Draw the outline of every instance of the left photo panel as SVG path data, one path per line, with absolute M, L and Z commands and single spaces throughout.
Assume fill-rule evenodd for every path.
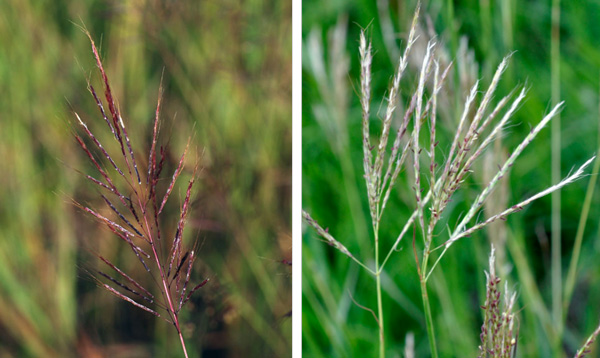
M 188 1 L 148 0 L 132 1 L 32 1 L 0 0 L 0 86 L 4 95 L 0 97 L 0 301 L 0 357 L 292 357 L 292 1 L 261 0 L 244 3 L 232 0 Z

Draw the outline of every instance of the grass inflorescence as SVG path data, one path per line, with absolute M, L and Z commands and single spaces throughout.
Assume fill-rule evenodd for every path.
M 161 233 L 162 214 L 168 199 L 172 196 L 176 182 L 182 172 L 190 144 L 189 140 L 166 189 L 159 193 L 166 152 L 166 148 L 159 145 L 161 97 L 162 85 L 159 91 L 159 96 L 155 112 L 151 143 L 145 171 L 142 162 L 137 159 L 118 103 L 112 91 L 97 48 L 90 34 L 86 30 L 104 87 L 104 103 L 90 82 L 88 88 L 108 129 L 115 140 L 117 149 L 112 151 L 103 145 L 79 114 L 74 114 L 86 137 L 74 133 L 75 139 L 96 170 L 97 176 L 84 174 L 98 189 L 99 195 L 109 210 L 109 214 L 104 214 L 102 209 L 89 207 L 74 200 L 75 205 L 104 225 L 130 248 L 132 259 L 138 261 L 156 287 L 145 287 L 140 280 L 129 275 L 106 258 L 98 254 L 98 259 L 105 265 L 105 269 L 96 271 L 93 276 L 99 286 L 128 303 L 166 321 L 175 327 L 185 356 L 188 357 L 180 319 L 180 312 L 193 294 L 207 283 L 207 278 L 196 284 L 190 283 L 197 254 L 197 247 L 189 249 L 184 246 L 183 234 L 191 203 L 192 191 L 198 168 L 197 163 L 187 186 L 174 233 Z M 117 151 L 117 157 L 110 152 Z
M 486 272 L 486 299 L 484 305 L 481 307 L 484 311 L 484 317 L 480 336 L 481 344 L 479 347 L 479 358 L 511 358 L 516 357 L 518 333 L 519 329 L 518 325 L 518 321 L 514 312 L 516 297 L 516 292 L 510 292 L 507 283 L 505 283 L 504 293 L 500 291 L 502 279 L 496 275 L 496 259 L 493 245 L 489 260 L 489 272 Z
M 375 313 L 379 334 L 379 357 L 386 356 L 385 311 L 382 298 L 382 279 L 390 259 L 399 248 L 407 232 L 412 229 L 413 233 L 412 247 L 417 268 L 425 325 L 432 357 L 439 357 L 431 299 L 428 290 L 429 280 L 448 250 L 458 242 L 493 223 L 506 220 L 509 215 L 519 212 L 532 202 L 557 191 L 583 177 L 586 169 L 595 158 L 587 160 L 561 180 L 534 195 L 491 213 L 483 212 L 484 207 L 523 152 L 563 108 L 562 102 L 556 104 L 504 158 L 455 224 L 447 223 L 454 205 L 450 205 L 480 161 L 484 152 L 503 135 L 515 113 L 522 105 L 527 93 L 527 87 L 516 88 L 493 104 L 499 84 L 511 58 L 510 54 L 500 62 L 487 88 L 482 88 L 480 81 L 475 81 L 462 102 L 463 110 L 453 123 L 457 123 L 447 145 L 438 145 L 445 140 L 438 132 L 441 127 L 438 120 L 440 105 L 438 99 L 446 92 L 450 92 L 446 83 L 454 63 L 446 64 L 439 53 L 441 46 L 431 39 L 423 48 L 413 92 L 401 93 L 407 87 L 400 85 L 408 77 L 407 64 L 416 45 L 420 5 L 414 14 L 406 43 L 386 93 L 378 135 L 372 136 L 371 86 L 372 82 L 373 47 L 365 31 L 361 32 L 359 40 L 360 80 L 359 94 L 362 113 L 362 159 L 367 198 L 373 236 L 371 240 L 373 257 L 363 257 L 366 252 L 354 253 L 346 242 L 339 240 L 312 216 L 307 212 L 303 212 L 304 220 L 329 244 L 364 268 L 375 280 L 374 299 L 377 305 Z M 404 223 L 388 251 L 382 251 L 380 229 L 384 221 L 398 218 L 383 218 L 392 193 L 401 182 L 406 184 L 412 198 L 407 202 L 414 210 Z M 505 306 L 505 321 L 484 323 L 509 327 L 505 330 L 492 330 L 484 327 L 486 338 L 491 336 L 493 346 L 498 339 L 508 342 L 500 356 L 512 356 L 514 294 L 508 296 Z M 501 315 L 496 277 L 488 279 L 490 301 L 485 305 L 488 315 Z M 482 350 L 487 351 L 488 339 L 483 337 Z M 356 232 L 357 241 L 365 241 L 362 233 Z M 451 227 L 446 235 L 444 225 Z M 399 180 L 404 171 L 406 178 Z

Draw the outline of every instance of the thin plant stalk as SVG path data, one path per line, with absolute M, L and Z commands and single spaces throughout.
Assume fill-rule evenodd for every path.
M 538 287 L 535 280 L 535 276 L 525 254 L 524 239 L 522 235 L 512 232 L 513 239 L 507 241 L 507 248 L 508 248 L 515 266 L 515 270 L 517 274 L 519 285 L 522 289 L 522 296 L 527 301 L 532 302 L 531 309 L 540 320 L 540 324 L 549 342 L 554 340 L 555 334 L 555 327 L 553 324 L 550 309 L 546 304 Z
M 496 59 L 497 55 L 495 51 L 495 47 L 493 45 L 492 27 L 493 23 L 490 2 L 490 0 L 479 0 L 479 4 L 480 26 L 482 30 L 482 46 L 483 52 L 487 54 L 488 58 Z M 483 75 L 489 76 L 493 69 L 490 62 L 486 61 L 484 65 L 483 71 Z
M 376 230 L 375 235 L 375 262 L 377 269 L 375 276 L 376 280 L 377 302 L 378 313 L 379 335 L 379 358 L 385 358 L 385 344 L 384 321 L 384 317 L 382 299 L 381 276 L 381 272 L 379 269 L 379 249 L 378 230 Z
M 553 344 L 553 356 L 556 358 L 562 357 L 561 347 L 562 345 L 562 322 L 563 318 L 562 309 L 562 271 L 561 258 L 562 254 L 561 245 L 561 193 L 558 190 L 551 195 L 551 225 L 552 229 L 551 238 L 551 276 L 552 298 L 552 310 L 554 323 L 557 328 L 557 338 Z M 551 81 L 552 101 L 555 106 L 560 100 L 560 0 L 553 0 L 551 14 L 552 19 L 551 32 Z M 560 180 L 561 172 L 561 127 L 560 114 L 558 114 L 552 123 L 551 134 L 551 175 L 553 183 Z
M 423 260 L 422 265 L 420 271 L 420 283 L 422 298 L 423 305 L 428 337 L 430 348 L 432 358 L 438 358 L 437 345 L 435 337 L 435 331 L 433 318 L 431 310 L 431 306 L 427 289 L 427 278 L 425 274 L 428 268 L 427 266 L 429 257 L 429 248 L 426 248 L 423 255 Z
M 514 43 L 513 45 L 514 37 L 514 33 L 513 29 L 515 20 L 514 19 L 514 5 L 515 5 L 513 0 L 505 0 L 500 2 L 502 23 L 502 39 L 504 46 L 504 51 L 509 52 L 514 51 Z M 509 67 L 507 75 L 508 79 L 513 80 L 513 74 L 512 68 Z M 559 101 L 557 100 L 554 104 L 555 104 Z
M 570 263 L 565 283 L 565 289 L 563 301 L 563 315 L 562 320 L 564 324 L 571 300 L 575 285 L 577 266 L 580 254 L 585 230 L 595 189 L 600 171 L 600 157 L 597 157 L 594 164 L 584 200 L 576 234 Z M 600 101 L 599 103 L 599 108 L 597 140 L 598 151 L 600 154 Z

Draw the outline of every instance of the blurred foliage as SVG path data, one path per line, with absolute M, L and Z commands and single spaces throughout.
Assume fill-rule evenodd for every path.
M 88 78 L 101 89 L 88 40 L 78 25 L 86 26 L 100 47 L 104 63 L 139 158 L 147 156 L 160 79 L 164 72 L 163 130 L 171 146 L 165 169 L 172 171 L 190 135 L 197 156 L 190 156 L 187 177 L 198 159 L 202 169 L 186 235 L 188 241 L 199 240 L 198 276 L 212 279 L 192 301 L 183 328 L 192 357 L 290 356 L 291 349 L 291 269 L 280 261 L 291 257 L 291 1 L 259 0 L 241 2 L 230 0 L 208 1 L 147 0 L 115 1 L 0 1 L 0 157 L 0 307 L 0 357 L 179 357 L 182 352 L 173 328 L 96 287 L 86 272 L 97 264 L 88 251 L 98 251 L 128 271 L 140 270 L 114 237 L 72 206 L 69 199 L 95 200 L 94 189 L 73 168 L 92 173 L 84 155 L 71 137 L 72 110 L 78 111 L 87 122 L 101 125 L 102 119 L 85 85 Z M 168 220 L 175 221 L 182 194 L 181 188 L 174 198 Z
M 383 115 L 381 105 L 402 49 L 417 0 L 339 0 L 326 2 L 303 0 L 303 208 L 352 252 L 364 260 L 373 260 L 372 239 L 362 167 L 361 120 L 358 92 L 359 80 L 358 41 L 360 28 L 368 28 L 375 54 L 373 66 L 372 134 L 379 130 L 377 118 Z M 496 100 L 518 85 L 526 85 L 529 89 L 526 99 L 496 150 L 509 153 L 550 108 L 550 1 L 424 1 L 421 20 L 426 38 L 429 24 L 434 28 L 448 58 L 457 62 L 450 79 L 448 100 L 439 105 L 442 115 L 438 121 L 445 132 L 438 135 L 445 141 L 456 125 L 468 87 L 479 77 L 485 89 L 503 56 L 515 51 L 500 85 Z M 479 306 L 484 302 L 485 271 L 490 245 L 496 230 L 506 230 L 506 258 L 499 260 L 511 288 L 517 289 L 521 319 L 518 356 L 550 356 L 550 340 L 545 326 L 551 300 L 550 281 L 550 200 L 548 196 L 509 218 L 503 228 L 482 231 L 451 248 L 431 278 L 429 292 L 432 301 L 438 347 L 443 357 L 476 356 L 482 318 Z M 375 354 L 378 333 L 373 315 L 356 304 L 376 309 L 375 281 L 347 258 L 316 239 L 316 232 L 305 228 L 303 235 L 303 351 L 310 357 L 342 357 Z M 600 27 L 595 17 L 600 7 L 595 1 L 564 1 L 561 10 L 561 98 L 567 102 L 562 115 L 562 176 L 597 152 L 600 52 L 598 42 Z M 387 354 L 391 357 L 401 357 L 407 332 L 415 332 L 416 357 L 427 357 L 429 352 L 416 268 L 411 242 L 408 238 L 387 265 L 383 282 Z M 598 324 L 600 293 L 600 270 L 595 259 L 600 249 L 598 222 L 600 207 L 596 191 L 584 238 L 574 296 L 567 317 L 563 350 L 571 356 Z M 550 185 L 550 131 L 547 127 L 524 152 L 512 170 L 502 194 L 494 199 L 510 205 Z M 399 183 L 387 208 L 380 231 L 382 251 L 387 252 L 415 205 L 411 179 Z M 563 271 L 566 275 L 587 183 L 586 178 L 564 189 L 562 196 L 562 245 Z M 495 168 L 500 159 L 492 156 L 484 160 L 493 163 L 487 170 L 482 162 L 453 201 L 454 215 L 447 222 L 451 225 L 477 192 L 487 172 Z M 409 65 L 409 76 L 404 80 L 405 94 L 416 88 L 416 70 Z M 348 74 L 335 74 L 345 55 L 349 61 Z M 322 70 L 314 65 L 316 59 L 323 59 Z

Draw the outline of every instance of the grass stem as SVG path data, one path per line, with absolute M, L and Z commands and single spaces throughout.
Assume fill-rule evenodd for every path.
M 384 321 L 382 300 L 381 277 L 381 272 L 377 272 L 376 277 L 376 283 L 378 311 L 379 331 L 379 358 L 385 358 L 385 350 L 384 327 Z
M 576 280 L 577 265 L 579 258 L 584 234 L 594 193 L 595 188 L 600 170 L 600 158 L 596 157 L 587 189 L 581 212 L 580 218 L 575 238 L 575 241 L 568 272 L 566 277 L 564 297 L 563 298 L 563 322 L 566 319 Z M 597 144 L 598 148 L 596 152 L 600 152 L 600 122 L 598 123 Z
M 188 358 L 188 355 L 185 344 L 182 334 L 181 330 L 179 330 L 179 336 L 180 340 L 183 350 L 185 357 Z
M 433 321 L 430 302 L 427 291 L 427 280 L 428 276 L 426 275 L 427 271 L 428 260 L 430 253 L 431 236 L 427 238 L 423 255 L 423 259 L 420 272 L 420 279 L 422 298 L 429 343 L 430 344 L 431 356 L 433 358 L 438 358 L 437 346 L 435 336 L 434 322 Z
M 438 358 L 437 348 L 435 336 L 434 324 L 431 311 L 430 303 L 427 291 L 427 287 L 426 282 L 424 277 L 422 277 L 421 282 L 421 287 L 423 304 L 428 336 L 432 358 Z
M 562 357 L 561 347 L 562 337 L 562 279 L 561 258 L 562 254 L 561 245 L 561 195 L 560 191 L 556 191 L 552 194 L 551 201 L 552 205 L 551 212 L 552 231 L 551 238 L 551 276 L 552 298 L 552 311 L 554 323 L 556 327 L 557 335 L 553 345 L 553 355 L 555 358 Z M 553 0 L 551 14 L 552 21 L 551 36 L 551 77 L 552 99 L 553 104 L 559 103 L 560 97 L 560 0 Z M 553 183 L 560 181 L 561 153 L 561 127 L 560 114 L 558 114 L 552 122 L 551 133 L 551 175 Z
M 381 276 L 381 270 L 379 267 L 379 244 L 378 239 L 379 225 L 376 225 L 374 229 L 375 229 L 375 264 L 377 268 L 376 275 L 375 273 L 376 279 L 377 303 L 378 309 L 379 338 L 379 358 L 385 358 L 385 344 L 384 323 L 383 308 L 382 299 Z

